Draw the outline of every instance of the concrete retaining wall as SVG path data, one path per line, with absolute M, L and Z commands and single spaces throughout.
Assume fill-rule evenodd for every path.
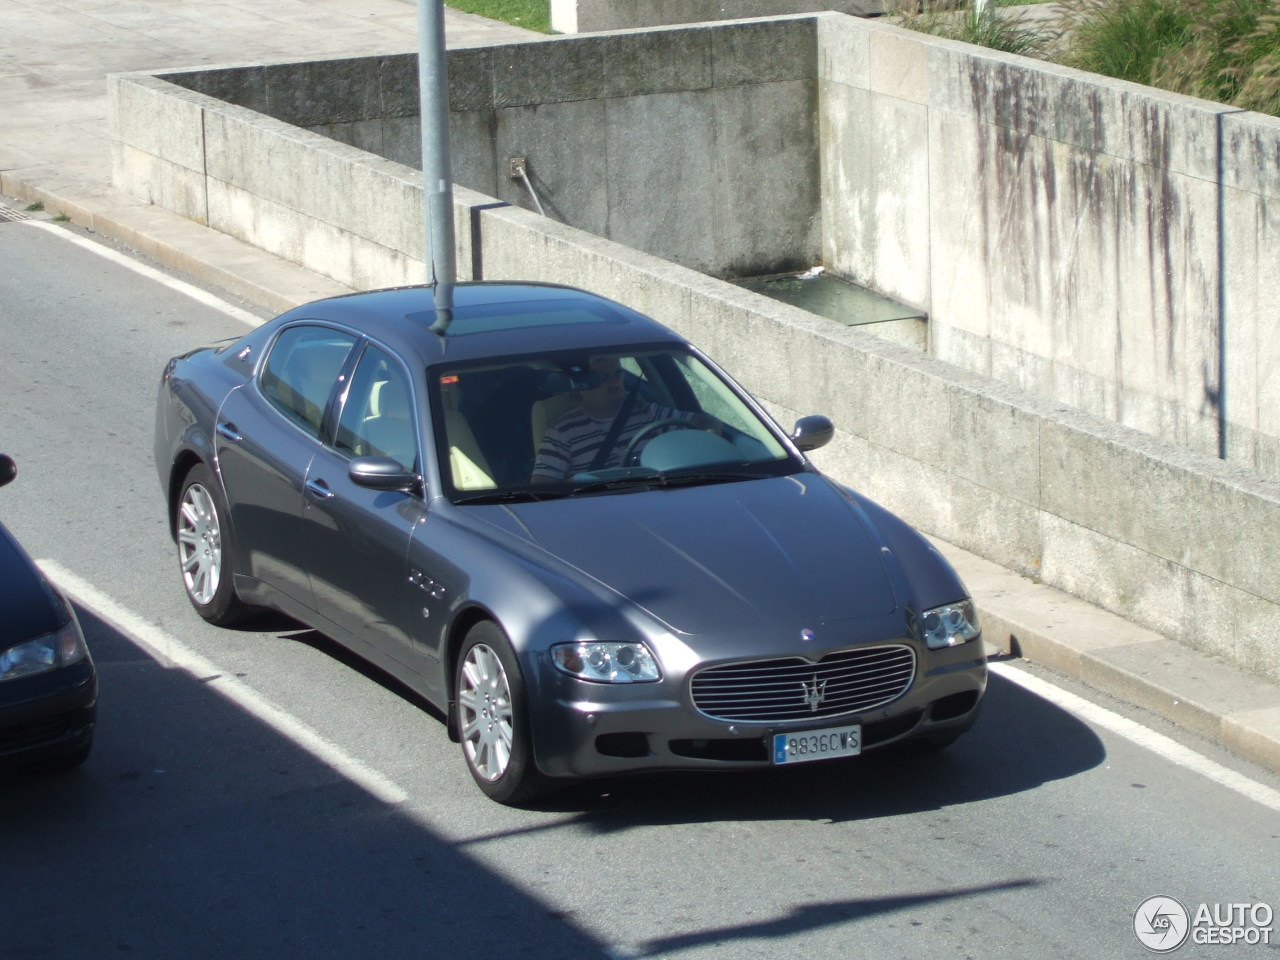
M 837 442 L 819 454 L 823 466 L 906 517 L 919 528 L 1276 681 L 1280 676 L 1280 483 L 1024 390 L 1021 376 L 995 380 L 995 356 L 1014 371 L 1065 329 L 1082 360 L 1125 339 L 1117 302 L 1046 319 L 1026 308 L 1023 327 L 1005 323 L 1015 295 L 1051 282 L 1072 303 L 1155 290 L 1201 289 L 1205 277 L 1231 276 L 1224 297 L 1248 313 L 1253 340 L 1230 346 L 1235 359 L 1253 350 L 1254 398 L 1261 404 L 1279 344 L 1262 329 L 1277 303 L 1276 267 L 1262 254 L 1274 229 L 1274 127 L 1249 116 L 1226 117 L 1208 105 L 1125 87 L 1091 94 L 1080 77 L 1047 68 L 1038 82 L 1025 64 L 838 15 L 800 19 L 816 29 L 821 137 L 862 158 L 823 153 L 822 227 L 830 267 L 931 307 L 936 349 L 963 361 L 988 330 L 992 362 L 970 371 L 765 299 L 660 257 L 461 188 L 457 191 L 458 257 L 463 278 L 536 279 L 582 286 L 628 303 L 685 333 L 733 371 L 786 422 L 799 413 L 828 412 L 841 428 Z M 361 288 L 414 281 L 422 275 L 421 174 L 404 165 L 156 77 L 128 75 L 111 79 L 118 183 L 132 192 Z M 1213 206 L 1194 202 L 1208 173 L 1201 141 L 1182 142 L 1171 112 L 1218 117 L 1227 143 L 1255 158 L 1223 180 L 1223 208 L 1253 212 L 1242 237 L 1227 240 Z M 1199 345 L 1212 296 L 1185 302 L 1181 291 L 1145 317 L 1171 368 L 1185 350 L 1192 366 L 1210 363 Z M 1097 209 L 1098 168 L 1133 186 L 1126 216 L 1151 229 L 1150 237 L 1115 210 Z M 1035 230 L 1012 213 L 1034 207 L 1011 196 L 1024 181 L 1041 196 L 1045 259 L 1024 256 Z M 1141 130 L 1123 132 L 1124 108 L 1149 113 L 1166 146 L 1153 155 Z M 796 24 L 723 26 L 722 50 Z M 1199 246 L 1202 233 L 1222 239 L 1218 255 L 1243 257 L 1221 272 Z M 1019 97 L 1042 81 L 1059 92 L 1043 103 Z M 1106 153 L 1083 156 L 1079 140 L 1103 136 Z M 990 309 L 981 329 L 966 325 L 976 303 Z M 1109 274 L 1101 252 L 1083 252 L 1090 236 L 1113 257 Z M 545 64 L 567 42 L 537 44 Z M 968 174 L 993 173 L 992 197 Z M 1056 298 L 1038 293 L 1035 303 L 1056 311 Z M 636 200 L 625 210 L 640 217 L 647 205 Z M 1100 315 L 1111 323 L 1076 331 Z
M 752 23 L 732 31 L 706 28 L 632 33 L 450 51 L 449 56 L 452 163 L 455 183 L 531 209 L 534 205 L 525 184 L 511 177 L 510 159 L 524 157 L 536 198 L 552 218 L 716 276 L 732 277 L 809 268 L 821 255 L 815 23 L 810 17 Z M 421 168 L 415 55 L 322 62 L 282 63 L 246 69 L 191 70 L 166 74 L 165 78 L 198 92 L 360 148 L 380 157 Z M 245 189 L 316 220 L 361 235 L 357 209 L 337 210 L 332 202 L 294 207 L 291 188 L 263 158 L 255 163 L 238 145 L 233 165 L 210 165 L 210 179 Z M 135 167 L 148 161 L 145 152 L 129 151 L 118 168 L 132 190 L 147 189 L 157 171 Z M 281 129 L 274 148 L 316 155 L 317 138 L 297 138 Z M 251 228 L 224 219 L 214 225 L 229 232 Z M 239 138 L 230 128 L 217 135 Z M 333 273 L 343 283 L 353 274 Z M 252 185 L 238 182 L 258 173 Z
M 893 344 L 513 208 L 483 210 L 476 242 L 488 277 L 530 277 L 579 285 L 621 300 L 681 331 L 732 371 L 787 426 L 802 413 L 827 412 L 839 426 L 837 441 L 814 457 L 824 469 L 883 503 L 925 531 L 1269 678 L 1280 679 L 1280 486 L 1214 459 L 1205 458 Z
M 929 312 L 934 355 L 1209 455 L 1218 455 L 1280 478 L 1280 256 L 1280 119 L 914 34 L 880 23 L 825 16 L 820 34 L 824 258 L 827 268 Z
M 412 172 L 403 165 L 241 106 L 147 75 L 130 74 L 113 76 L 109 81 L 114 137 L 114 176 L 116 185 L 139 197 L 331 277 L 356 289 L 419 282 L 423 275 L 422 191 Z

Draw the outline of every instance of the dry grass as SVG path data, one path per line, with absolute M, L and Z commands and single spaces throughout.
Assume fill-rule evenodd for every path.
M 1280 4 L 1275 0 L 1066 0 L 1065 9 L 1072 23 L 1072 45 L 1062 62 L 1103 74 L 1256 111 L 1280 115 Z
M 898 10 L 904 27 L 1012 53 L 1053 60 L 1088 71 L 1280 117 L 1280 0 L 1060 0 L 1061 20 L 1056 26 L 1012 16 L 997 2 L 993 16 L 979 16 L 967 0 L 910 0 L 911 8 Z
M 1012 16 L 1004 8 L 1011 5 L 999 0 L 993 0 L 986 16 L 966 0 L 910 0 L 901 4 L 892 13 L 903 27 L 932 35 L 965 42 L 1005 52 L 1040 58 L 1048 58 L 1062 32 L 1051 24 Z

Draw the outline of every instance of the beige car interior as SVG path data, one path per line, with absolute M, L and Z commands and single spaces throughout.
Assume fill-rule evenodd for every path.
M 482 490 L 496 487 L 492 472 L 467 420 L 459 409 L 460 395 L 459 385 L 455 382 L 441 385 L 441 395 L 445 418 L 445 427 L 449 445 L 450 468 L 454 487 L 459 490 Z

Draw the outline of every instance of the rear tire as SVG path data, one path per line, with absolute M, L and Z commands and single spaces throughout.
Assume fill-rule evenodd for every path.
M 476 625 L 467 635 L 458 656 L 455 681 L 456 724 L 465 760 L 475 782 L 486 795 L 497 802 L 510 805 L 527 804 L 545 797 L 551 792 L 551 782 L 537 769 L 533 756 L 523 682 L 518 663 L 503 632 L 495 623 L 487 621 Z
M 175 530 L 180 571 L 185 590 L 192 605 L 204 619 L 216 625 L 225 626 L 241 622 L 257 613 L 256 609 L 244 604 L 235 593 L 233 582 L 234 541 L 226 521 L 229 513 L 216 478 L 204 463 L 194 465 L 184 479 L 175 510 Z

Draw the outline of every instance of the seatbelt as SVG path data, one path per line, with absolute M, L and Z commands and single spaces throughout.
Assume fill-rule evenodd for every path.
M 595 471 L 601 469 L 607 461 L 629 417 L 641 381 L 637 379 L 628 392 L 612 423 L 604 441 L 597 452 L 587 471 Z

